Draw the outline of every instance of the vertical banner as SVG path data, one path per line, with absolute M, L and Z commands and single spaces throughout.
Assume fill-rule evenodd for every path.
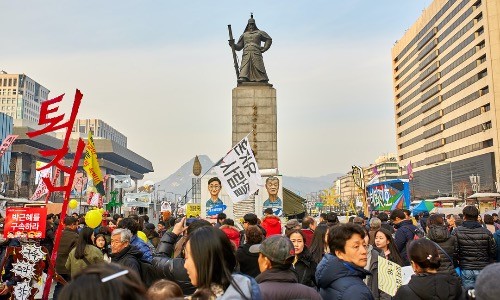
M 4 153 L 5 153 L 15 140 L 18 136 L 19 135 L 8 135 L 2 142 L 2 143 L 0 146 L 0 157 L 2 157 Z
M 278 175 L 265 177 L 264 176 L 262 184 L 265 188 L 260 189 L 257 198 L 256 209 L 257 215 L 262 214 L 266 208 L 271 208 L 274 215 L 279 217 L 283 216 L 283 197 L 282 176 Z
M 98 193 L 104 196 L 105 194 L 103 178 L 97 158 L 97 155 L 93 139 L 92 132 L 93 131 L 89 131 L 87 144 L 84 159 L 83 168 L 87 173 L 89 178 L 91 178 L 96 189 Z
M 233 148 L 224 158 L 221 163 L 214 168 L 225 189 L 234 203 L 236 203 L 246 199 L 260 188 L 261 180 L 262 180 L 257 163 L 252 151 L 247 136 L 237 144 Z
M 407 168 L 408 180 L 411 181 L 412 181 L 414 177 L 412 167 L 412 165 L 411 160 L 407 166 Z
M 25 237 L 29 238 L 45 238 L 45 233 L 47 209 L 46 207 L 27 207 L 23 208 L 15 207 L 6 208 L 6 215 L 4 227 L 4 238 L 11 238 Z

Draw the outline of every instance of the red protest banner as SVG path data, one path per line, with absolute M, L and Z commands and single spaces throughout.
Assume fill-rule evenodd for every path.
M 44 238 L 45 234 L 47 209 L 46 207 L 27 207 L 23 208 L 15 207 L 6 208 L 6 215 L 4 229 L 4 238 L 24 237 L 33 238 Z
M 0 158 L 5 153 L 15 140 L 18 136 L 19 135 L 8 135 L 3 141 L 1 145 L 0 146 Z

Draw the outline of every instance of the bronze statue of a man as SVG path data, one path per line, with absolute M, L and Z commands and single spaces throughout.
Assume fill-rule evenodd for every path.
M 252 14 L 244 31 L 236 44 L 234 44 L 234 49 L 237 51 L 243 50 L 239 75 L 238 82 L 262 82 L 266 83 L 269 81 L 264 64 L 262 53 L 266 52 L 271 47 L 272 39 L 267 33 L 258 29 Z M 264 42 L 264 46 L 260 46 L 262 42 Z

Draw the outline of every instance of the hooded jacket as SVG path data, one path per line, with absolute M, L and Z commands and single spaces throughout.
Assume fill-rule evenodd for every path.
M 446 274 L 442 274 L 438 273 L 434 274 L 429 274 L 425 273 L 423 274 L 413 275 L 409 281 L 408 285 L 404 285 L 399 288 L 396 294 L 393 298 L 393 300 L 433 299 L 440 300 L 459 300 L 466 299 L 466 294 L 461 285 L 457 277 Z
M 233 274 L 232 276 L 234 281 L 238 286 L 238 287 L 243 293 L 247 299 L 258 300 L 262 299 L 259 286 L 255 280 L 255 279 L 239 274 Z M 241 295 L 236 289 L 233 285 L 229 285 L 229 287 L 225 290 L 223 295 L 215 299 L 217 300 L 231 300 L 242 299 Z
M 255 277 L 259 275 L 260 273 L 258 262 L 259 253 L 252 253 L 248 250 L 252 244 L 243 244 L 237 249 L 236 254 L 236 258 L 239 264 L 240 272 L 255 278 Z
M 462 225 L 456 228 L 453 232 L 457 239 L 457 245 L 459 264 L 461 269 L 470 270 L 481 270 L 493 261 L 496 254 L 496 244 L 490 231 L 477 222 L 473 221 L 464 221 Z
M 456 237 L 451 235 L 446 225 L 431 225 L 428 230 L 427 234 L 427 238 L 436 243 L 442 248 L 442 250 L 438 248 L 440 256 L 440 266 L 437 273 L 442 273 L 451 275 L 458 276 L 455 270 L 456 257 L 454 257 L 455 253 L 455 249 Z M 451 258 L 453 262 L 448 259 Z M 443 253 L 443 250 L 447 253 Z
M 262 227 L 266 230 L 266 237 L 268 237 L 272 235 L 281 234 L 282 228 L 281 224 L 281 220 L 276 216 L 272 215 L 268 215 L 263 218 L 261 223 Z
M 140 260 L 143 255 L 137 247 L 130 245 L 123 249 L 119 252 L 110 254 L 111 260 L 112 262 L 117 263 L 124 266 L 136 271 L 139 276 L 141 273 Z
M 229 239 L 234 245 L 234 249 L 236 249 L 240 244 L 240 233 L 238 229 L 236 227 L 228 225 L 223 225 L 219 227 L 220 231 L 221 229 Z
M 284 300 L 293 299 L 298 299 L 321 300 L 321 297 L 315 289 L 298 283 L 296 273 L 292 270 L 268 269 L 255 278 L 259 285 L 261 291 L 262 299 Z
M 331 254 L 325 254 L 325 255 L 319 264 L 316 271 L 316 282 L 323 299 L 329 299 L 342 300 L 340 299 L 350 300 L 354 299 L 358 300 L 362 300 L 366 299 L 370 300 L 374 299 L 370 290 L 363 280 L 370 272 L 359 267 L 343 261 Z

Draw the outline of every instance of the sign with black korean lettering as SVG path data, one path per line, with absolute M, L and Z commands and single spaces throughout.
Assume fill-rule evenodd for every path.
M 214 168 L 224 188 L 234 203 L 247 199 L 251 195 L 259 189 L 262 181 L 258 166 L 252 151 L 247 137 L 246 137 L 235 145 L 218 166 Z

